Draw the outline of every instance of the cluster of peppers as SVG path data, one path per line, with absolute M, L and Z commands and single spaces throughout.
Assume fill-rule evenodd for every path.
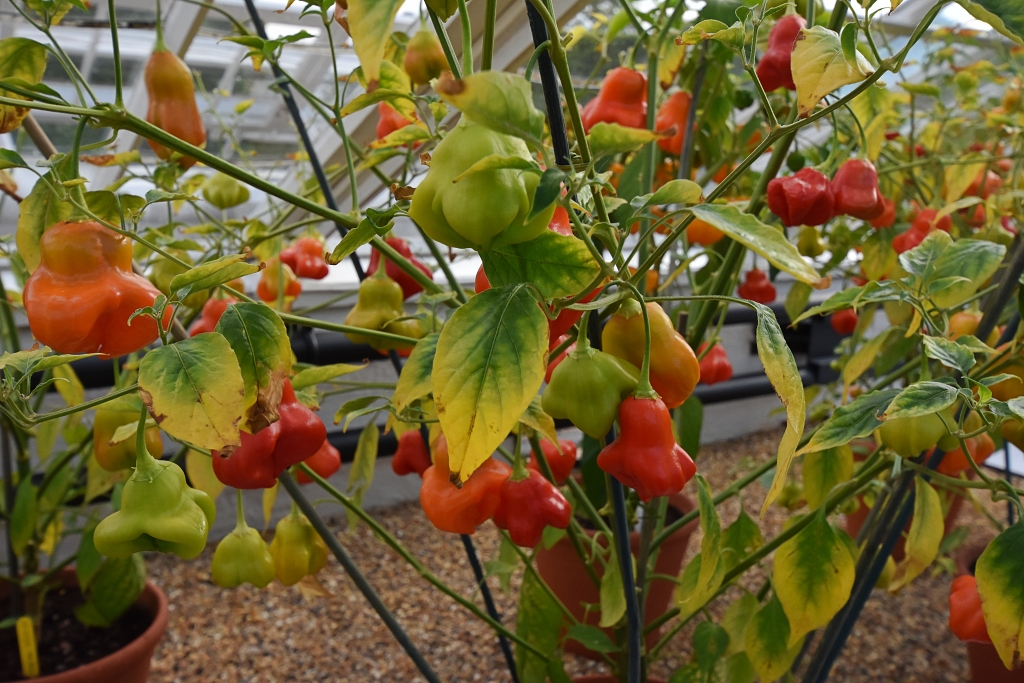
M 843 163 L 831 179 L 816 169 L 806 166 L 790 176 L 774 178 L 769 182 L 767 189 L 767 202 L 770 210 L 788 227 L 803 225 L 822 225 L 837 215 L 846 215 L 866 221 L 870 221 L 882 218 L 889 206 L 879 191 L 877 171 L 872 163 L 865 159 L 850 159 Z

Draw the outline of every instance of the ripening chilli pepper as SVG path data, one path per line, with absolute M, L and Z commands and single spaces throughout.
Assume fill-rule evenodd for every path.
M 399 130 L 409 125 L 413 125 L 415 122 L 407 118 L 385 102 L 378 103 L 378 122 L 376 128 L 376 138 L 379 140 L 383 139 L 392 132 Z
M 885 205 L 878 186 L 878 174 L 873 164 L 867 159 L 849 159 L 837 170 L 831 181 L 832 190 L 835 200 L 835 212 L 867 221 L 880 217 L 885 212 Z
M 869 221 L 870 225 L 874 228 L 878 229 L 890 227 L 894 224 L 896 216 L 896 204 L 894 200 L 882 197 L 884 208 L 883 212 L 877 217 Z
M 986 432 L 976 436 L 965 439 L 968 455 L 964 455 L 962 446 L 958 446 L 956 449 L 946 452 L 942 460 L 936 469 L 941 474 L 948 476 L 957 477 L 963 472 L 970 470 L 971 466 L 968 457 L 976 463 L 983 463 L 995 450 L 995 442 Z
M 681 334 L 676 330 L 671 320 L 658 303 L 649 302 L 646 306 L 650 320 L 651 336 L 650 371 L 650 382 L 667 407 L 674 408 L 682 404 L 692 393 L 700 378 L 699 363 L 692 349 Z M 638 367 L 643 366 L 645 339 L 644 319 L 639 304 L 631 299 L 624 302 L 618 311 L 609 319 L 602 332 L 602 346 L 605 351 Z
M 716 243 L 724 237 L 724 233 L 714 226 L 700 219 L 695 218 L 686 228 L 686 239 L 691 244 L 699 244 L 703 246 L 709 246 Z
M 152 317 L 141 315 L 129 320 L 136 310 L 152 306 L 160 293 L 148 280 L 132 271 L 132 246 L 127 238 L 95 222 L 57 223 L 44 233 L 40 241 L 41 262 L 26 282 L 23 292 L 23 302 L 34 338 L 59 353 L 101 353 L 108 357 L 124 355 L 142 349 L 159 337 L 157 322 Z M 172 311 L 169 307 L 163 316 L 163 325 L 169 325 Z
M 671 136 L 660 138 L 657 144 L 664 152 L 678 156 L 682 151 L 686 136 L 686 125 L 691 104 L 691 97 L 690 93 L 680 91 L 673 94 L 661 105 L 656 116 L 655 129 L 659 133 L 667 131 L 674 127 L 675 131 Z
M 279 521 L 275 529 L 275 534 L 269 547 L 269 551 L 274 563 L 276 578 L 286 586 L 294 585 L 305 577 L 314 575 L 326 566 L 328 555 L 328 548 L 306 516 L 298 511 L 297 507 L 293 505 L 291 513 Z
M 189 335 L 194 337 L 199 334 L 214 331 L 217 324 L 229 305 L 237 303 L 237 299 L 229 296 L 222 298 L 215 296 L 207 300 L 203 307 L 200 318 L 189 328 Z
M 322 279 L 328 275 L 329 269 L 325 259 L 325 246 L 318 238 L 308 236 L 299 238 L 289 247 L 283 250 L 279 255 L 280 261 L 289 267 L 298 278 Z
M 137 423 L 143 407 L 142 401 L 137 394 L 131 394 L 103 404 L 97 408 L 93 423 L 93 451 L 97 462 L 107 471 L 118 471 L 134 466 L 136 459 L 136 445 L 134 437 L 114 444 L 109 443 L 117 430 L 124 425 Z M 162 454 L 163 444 L 159 428 L 155 426 L 146 429 L 145 437 L 148 452 Z
M 733 375 L 733 370 L 727 354 L 721 343 L 716 343 L 700 360 L 700 381 L 705 384 L 710 385 L 731 379 Z M 707 342 L 702 342 L 698 350 L 698 356 L 707 346 Z
M 776 289 L 769 279 L 766 273 L 756 268 L 753 268 L 746 273 L 744 281 L 738 288 L 738 294 L 742 298 L 766 305 L 775 301 L 777 294 Z
M 952 583 L 949 598 L 949 607 L 950 611 L 949 622 L 950 629 L 962 642 L 992 643 L 984 617 L 980 595 L 977 589 L 977 582 L 975 577 L 970 575 L 964 575 L 956 578 Z
M 210 203 L 219 209 L 224 210 L 238 206 L 248 201 L 250 197 L 249 189 L 237 180 L 223 173 L 218 171 L 205 181 L 202 186 L 203 197 Z
M 560 485 L 568 479 L 571 474 L 577 459 L 577 444 L 571 440 L 559 439 L 557 448 L 549 439 L 542 439 L 540 443 L 543 455 L 550 468 L 556 484 Z M 543 471 L 535 453 L 531 452 L 531 457 L 527 465 L 532 470 Z
M 785 226 L 790 227 L 801 225 L 823 225 L 834 216 L 835 201 L 832 186 L 827 176 L 811 167 L 804 167 L 791 176 L 772 178 L 767 187 L 767 203 L 770 210 L 777 215 Z
M 400 285 L 386 275 L 387 268 L 376 270 L 373 275 L 366 278 L 360 284 L 356 306 L 351 309 L 345 319 L 345 324 L 363 329 L 381 331 L 414 338 L 422 337 L 422 330 L 416 320 L 397 320 L 407 315 L 403 308 L 403 293 Z M 365 343 L 378 350 L 409 348 L 409 344 L 382 339 L 374 336 L 345 332 L 346 336 L 354 343 Z
M 443 71 L 448 69 L 448 63 L 440 42 L 435 33 L 421 26 L 408 42 L 403 62 L 403 66 L 413 85 L 427 84 L 433 79 L 438 77 Z
M 845 336 L 851 335 L 856 328 L 859 319 L 857 313 L 851 308 L 837 310 L 830 317 L 830 322 L 831 326 L 836 333 Z
M 186 64 L 163 43 L 162 37 L 158 36 L 157 43 L 144 71 L 144 81 L 148 98 L 147 122 L 196 147 L 205 147 L 206 131 L 196 102 L 192 72 Z M 172 159 L 172 150 L 152 140 L 146 140 L 159 158 L 167 160 Z M 186 156 L 178 156 L 175 162 L 187 169 L 195 164 L 196 160 Z
M 329 440 L 325 439 L 322 445 L 314 454 L 301 462 L 307 466 L 323 479 L 327 479 L 341 468 L 341 456 L 339 451 L 331 444 Z M 298 483 L 303 484 L 311 483 L 313 479 L 302 470 L 297 468 L 296 479 Z
M 257 489 L 273 487 L 284 470 L 312 456 L 321 448 L 326 438 L 326 429 L 323 423 L 312 411 L 297 400 L 290 381 L 285 379 L 279 407 L 280 419 L 254 434 L 240 432 L 241 445 L 228 455 L 224 455 L 214 450 L 212 454 L 213 469 L 217 479 L 226 485 L 241 489 Z
M 420 492 L 420 502 L 426 516 L 437 529 L 452 533 L 473 534 L 479 526 L 492 517 L 501 500 L 501 487 L 512 471 L 509 466 L 489 457 L 459 488 L 451 482 L 447 446 L 442 438 L 435 449 L 434 462 L 423 474 L 423 482 Z
M 806 28 L 806 20 L 798 14 L 788 14 L 779 18 L 769 32 L 767 49 L 756 67 L 756 75 L 766 93 L 782 87 L 792 91 L 797 89 L 793 78 L 791 60 L 795 42 L 801 29 Z
M 947 215 L 937 219 L 938 211 L 934 209 L 928 208 L 920 211 L 914 219 L 909 229 L 893 238 L 892 245 L 898 255 L 915 248 L 933 231 L 937 229 L 949 233 L 952 227 L 952 219 Z
M 422 477 L 424 473 L 432 464 L 430 454 L 419 430 L 414 429 L 403 433 L 399 438 L 398 448 L 392 458 L 391 463 L 393 471 L 401 477 L 414 472 Z
M 180 467 L 172 462 L 154 459 L 147 450 L 143 428 L 145 422 L 141 420 L 136 436 L 136 451 L 138 455 L 134 472 L 123 488 L 120 509 L 102 520 L 96 528 L 94 534 L 95 549 L 102 555 L 113 558 L 124 558 L 141 551 L 171 552 L 186 560 L 198 556 L 205 547 L 208 534 L 216 516 L 215 502 L 204 492 L 190 488 Z
M 565 530 L 571 521 L 572 511 L 568 502 L 559 490 L 536 470 L 527 470 L 519 464 L 516 471 L 505 480 L 500 489 L 500 501 L 493 515 L 494 525 L 509 532 L 510 539 L 518 546 L 535 548 L 541 540 L 544 529 L 548 526 Z
M 613 123 L 632 128 L 644 128 L 646 123 L 647 109 L 647 80 L 644 74 L 633 69 L 618 67 L 608 71 L 597 95 L 584 106 L 581 112 L 581 117 L 585 132 L 589 132 L 593 126 L 600 122 Z
M 277 256 L 268 261 L 257 286 L 257 296 L 262 300 L 272 305 L 276 304 L 282 285 L 284 289 L 283 296 L 286 302 L 299 296 L 302 291 L 302 286 L 295 274 L 289 266 L 282 264 Z
M 422 285 L 390 259 L 386 259 L 385 271 L 388 277 L 398 283 L 402 290 L 403 299 L 407 299 L 412 296 L 423 291 Z M 413 254 L 407 241 L 398 237 L 390 236 L 385 238 L 385 242 L 431 280 L 434 274 L 430 268 L 416 258 Z M 371 251 L 371 257 L 366 273 L 371 276 L 377 271 L 381 258 L 381 253 L 374 247 Z
M 237 497 L 237 520 L 235 529 L 222 539 L 215 550 L 211 566 L 211 577 L 216 585 L 223 588 L 235 588 L 244 583 L 249 583 L 259 588 L 264 588 L 275 579 L 274 561 L 265 542 L 258 530 L 250 527 L 246 524 L 240 489 Z

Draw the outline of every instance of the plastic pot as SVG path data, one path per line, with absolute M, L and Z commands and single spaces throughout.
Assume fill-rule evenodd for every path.
M 581 622 L 597 626 L 600 619 L 600 609 L 593 609 L 587 614 L 583 603 L 600 604 L 599 589 L 594 584 L 568 538 L 563 538 L 550 549 L 539 549 L 536 555 L 538 573 L 562 602 Z M 661 545 L 655 566 L 655 573 L 670 576 L 678 576 L 693 531 L 699 523 L 695 520 L 676 532 Z M 645 622 L 649 623 L 662 616 L 670 605 L 675 584 L 667 580 L 657 579 L 650 582 L 644 612 Z M 669 504 L 682 515 L 695 509 L 695 504 L 685 493 L 670 497 Z M 602 659 L 601 655 L 585 647 L 577 641 L 566 640 L 565 651 L 597 660 Z M 633 531 L 630 540 L 634 558 L 639 554 L 640 532 Z M 657 644 L 660 628 L 647 634 L 647 648 Z M 583 677 L 574 680 L 596 682 L 613 679 Z M 613 637 L 612 629 L 604 629 L 608 637 Z M 599 576 L 603 573 L 598 567 L 597 572 Z M 595 532 L 587 531 L 592 537 Z

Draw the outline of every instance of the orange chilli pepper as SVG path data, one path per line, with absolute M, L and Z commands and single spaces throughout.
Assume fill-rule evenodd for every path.
M 446 442 L 442 439 L 434 451 L 434 464 L 423 473 L 423 482 L 420 492 L 420 502 L 425 514 L 433 525 L 440 530 L 460 534 L 473 534 L 479 526 L 492 517 L 501 500 L 501 488 L 511 473 L 511 467 L 490 457 L 459 487 L 452 483 Z
M 192 72 L 178 56 L 169 50 L 159 37 L 156 47 L 145 67 L 144 80 L 149 101 L 146 120 L 170 134 L 197 147 L 205 147 L 206 131 L 196 103 Z M 168 148 L 151 140 L 146 140 L 160 159 L 169 160 L 174 152 Z M 187 169 L 195 164 L 196 160 L 186 156 L 179 156 L 176 163 Z

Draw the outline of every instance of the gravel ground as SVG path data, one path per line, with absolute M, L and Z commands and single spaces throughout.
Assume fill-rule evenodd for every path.
M 151 555 L 148 559 L 152 579 L 165 590 L 172 604 L 168 631 L 153 660 L 152 683 L 208 681 L 252 682 L 309 681 L 422 681 L 415 668 L 334 559 L 317 577 L 329 596 L 273 584 L 262 592 L 247 586 L 233 590 L 218 589 L 209 578 L 212 547 L 194 561 L 183 562 L 173 557 Z M 947 629 L 949 575 L 927 573 L 895 597 L 875 590 L 832 673 L 831 680 L 849 682 L 873 681 L 932 682 L 969 680 L 965 648 Z M 395 554 L 375 540 L 364 524 L 349 534 L 342 514 L 331 519 L 332 527 L 376 590 L 445 682 L 510 681 L 496 639 L 482 622 L 427 584 Z M 415 502 L 377 511 L 374 516 L 433 571 L 464 595 L 474 595 L 473 578 L 458 537 L 434 530 Z M 698 460 L 698 467 L 717 489 L 774 452 L 781 432 L 768 432 L 705 447 Z M 690 627 L 679 633 L 650 672 L 664 677 L 689 658 Z M 511 594 L 502 594 L 494 578 L 490 582 L 505 623 L 514 629 L 515 593 L 521 576 L 515 575 Z M 499 536 L 489 523 L 473 537 L 483 561 L 497 557 Z M 971 526 L 971 539 L 993 534 L 982 514 L 966 506 L 959 523 Z M 761 525 L 768 539 L 778 532 L 787 514 L 773 507 Z M 765 491 L 755 482 L 741 502 L 755 519 Z M 597 664 L 567 654 L 567 670 L 572 674 L 601 671 Z M 740 502 L 736 498 L 719 508 L 725 524 L 737 516 Z M 766 574 L 755 569 L 744 577 L 743 584 L 756 591 Z M 720 614 L 729 603 L 723 599 L 712 605 L 712 613 Z M 699 545 L 699 531 L 690 543 L 691 556 Z M 999 518 L 1006 516 L 1004 506 L 990 507 Z

